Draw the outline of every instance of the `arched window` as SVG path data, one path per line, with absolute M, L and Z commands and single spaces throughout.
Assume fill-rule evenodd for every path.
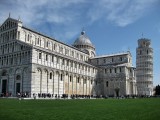
M 18 39 L 20 39 L 20 31 L 18 31 Z M 9 40 L 9 36 L 8 34 L 8 38 Z
M 56 44 L 54 44 L 53 47 L 54 50 L 56 50 Z
M 54 56 L 52 54 L 52 60 L 50 61 L 54 62 Z
M 119 71 L 121 72 L 122 71 L 120 66 Z
M 70 76 L 70 82 L 72 82 L 72 76 Z
M 76 59 L 79 59 L 79 55 L 78 52 L 76 57 L 78 58 Z
M 90 67 L 88 67 L 88 72 L 90 72 Z
M 46 42 L 46 47 L 49 47 L 49 41 Z
M 20 74 L 19 76 L 18 74 L 16 77 L 16 80 L 20 80 L 21 78 Z
M 114 58 L 112 58 L 112 63 L 114 60 Z
M 46 55 L 46 61 L 48 61 L 48 55 Z
M 115 73 L 117 73 L 116 67 L 115 69 Z
M 63 53 L 63 47 L 61 46 L 59 46 L 59 52 Z
M 120 57 L 120 61 L 122 61 L 122 57 Z
M 81 55 L 81 59 L 83 62 L 83 55 Z
M 77 79 L 77 83 L 79 83 L 79 76 Z
M 67 60 L 67 66 L 69 66 L 69 60 Z
M 39 45 L 39 37 L 37 40 L 37 44 Z
M 73 67 L 73 62 L 71 60 L 71 67 Z
M 106 87 L 108 87 L 108 81 L 106 81 Z
M 66 64 L 65 63 L 65 60 L 63 58 L 62 60 L 62 65 Z
M 140 56 L 142 53 L 141 49 L 139 52 Z
M 130 69 L 130 73 L 132 73 L 132 69 Z
M 110 69 L 110 73 L 112 73 L 112 69 Z
M 74 51 L 72 51 L 72 56 L 74 56 Z
M 97 64 L 99 64 L 99 60 L 97 58 Z
M 61 82 L 63 79 L 63 75 L 61 73 L 60 78 Z
M 39 53 L 39 59 L 43 58 L 42 57 L 42 53 Z
M 29 42 L 30 37 L 28 33 L 28 39 L 27 39 Z
M 93 82 L 93 80 L 91 80 L 91 85 Z
M 2 72 L 2 76 L 6 76 L 6 73 L 8 72 L 4 71 Z
M 107 73 L 107 69 L 105 69 L 105 75 Z
M 104 63 L 106 63 L 106 59 L 104 59 Z
M 50 79 L 52 79 L 52 73 L 50 73 Z

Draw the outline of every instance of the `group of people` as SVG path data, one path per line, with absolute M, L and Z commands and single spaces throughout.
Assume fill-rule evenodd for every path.
M 45 93 L 37 93 L 39 94 L 33 93 L 33 98 L 48 98 L 63 99 L 69 99 L 67 98 L 76 99 L 82 99 L 80 98 L 84 99 L 97 98 L 115 98 L 115 97 L 114 95 L 106 96 L 98 95 L 92 96 L 94 95 L 82 95 L 74 94 L 70 95 L 66 94 L 59 95 L 57 94 L 53 95 L 55 94 Z M 117 96 L 116 98 L 147 98 L 152 96 L 142 95 L 126 95 L 124 96 Z M 31 96 L 32 95 L 28 92 L 24 92 L 20 93 L 18 91 L 16 96 L 19 98 L 23 97 L 24 98 L 30 98 Z M 0 97 L 13 97 L 12 94 L 13 93 L 9 93 L 8 92 L 4 93 L 2 93 L 1 92 Z
M 92 95 L 82 95 L 74 94 L 70 95 L 66 94 L 59 95 L 57 94 L 53 95 L 55 94 L 45 93 L 39 93 L 37 94 L 33 93 L 33 97 L 35 98 L 39 97 L 37 98 L 50 98 L 61 99 L 59 98 L 64 99 L 70 98 L 73 99 L 83 98 L 88 99 L 95 97 Z
M 32 97 L 29 95 L 31 94 L 27 92 L 23 92 L 21 93 L 17 92 L 17 97 L 22 97 L 27 98 Z
M 12 94 L 7 92 L 6 93 L 2 93 L 1 92 L 0 97 L 11 97 L 12 95 Z

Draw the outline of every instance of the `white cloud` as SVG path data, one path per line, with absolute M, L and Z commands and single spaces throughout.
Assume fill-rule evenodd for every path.
M 0 22 L 3 22 L 7 17 L 10 11 L 11 13 L 11 17 L 16 18 L 20 16 L 24 24 L 30 27 L 37 28 L 35 29 L 40 29 L 40 31 L 47 31 L 52 37 L 52 34 L 59 39 L 66 40 L 73 38 L 74 36 L 78 34 L 79 30 L 86 25 L 90 25 L 102 19 L 107 21 L 105 22 L 109 21 L 118 26 L 124 27 L 125 26 L 134 22 L 140 18 L 149 11 L 148 10 L 148 9 L 155 5 L 158 1 L 159 0 L 103 0 L 98 1 L 86 0 L 24 0 L 26 1 L 18 0 L 1 0 L 0 9 L 1 13 L 0 14 Z M 45 26 L 47 25 L 48 27 Z
M 99 18 L 105 18 L 110 21 L 119 26 L 123 27 L 134 22 L 138 19 L 145 15 L 147 13 L 151 10 L 152 7 L 158 3 L 158 0 L 124 0 L 102 0 L 102 1 L 95 5 L 95 7 L 90 10 L 89 15 L 92 21 L 93 22 L 97 20 L 99 20 Z

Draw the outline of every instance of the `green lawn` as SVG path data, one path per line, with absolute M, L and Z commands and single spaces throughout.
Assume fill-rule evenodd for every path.
M 105 99 L 83 100 L 29 100 L 7 99 L 0 99 L 0 120 L 94 120 L 146 120 L 156 120 L 160 119 L 160 98 L 150 98 L 146 99 Z

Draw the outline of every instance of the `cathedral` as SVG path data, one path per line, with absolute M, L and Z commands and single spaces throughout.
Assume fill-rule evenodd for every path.
M 132 64 L 132 54 L 128 51 L 121 53 L 100 56 L 96 56 L 95 47 L 85 32 L 86 31 L 82 31 L 73 44 L 74 45 L 69 45 L 24 26 L 21 21 L 8 17 L 0 27 L 0 94 L 4 96 L 16 96 L 19 94 L 27 94 L 29 98 L 35 96 L 39 97 L 50 94 L 53 97 L 61 97 L 65 94 L 67 97 L 76 96 L 93 96 L 91 97 L 100 96 L 116 96 L 137 95 L 137 87 L 138 87 L 136 79 L 136 68 Z M 148 90 L 152 90 L 152 79 L 150 76 L 150 82 L 146 81 L 145 80 L 146 86 L 148 82 L 151 89 Z M 146 92 L 149 96 L 151 93 Z

